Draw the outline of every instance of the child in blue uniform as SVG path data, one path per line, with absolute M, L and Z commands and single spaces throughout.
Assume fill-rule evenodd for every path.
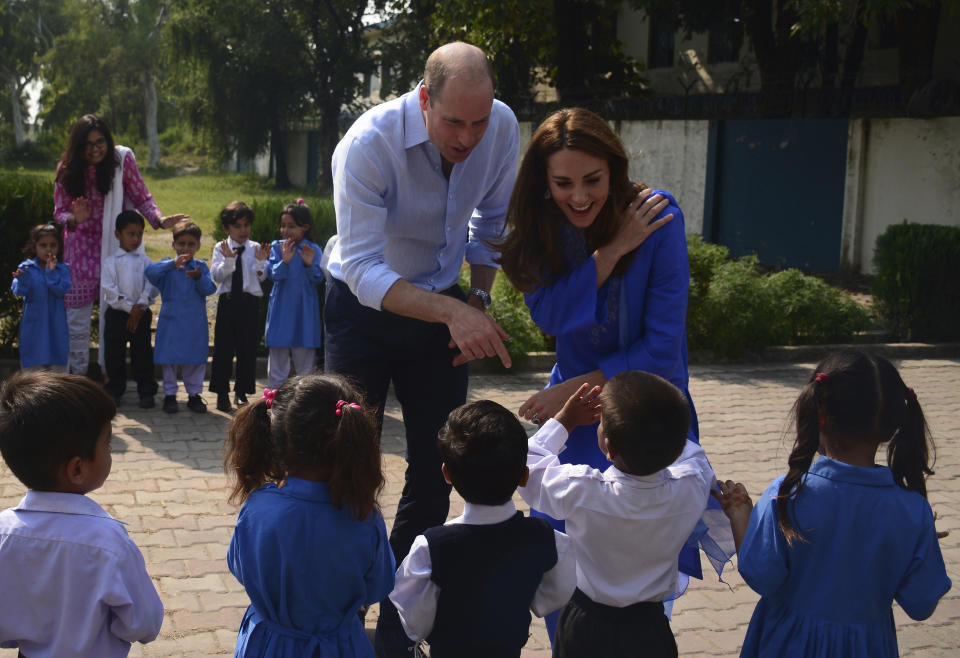
M 229 500 L 243 503 L 227 555 L 230 570 L 243 585 L 251 602 L 241 623 L 234 655 L 310 658 L 370 657 L 374 655 L 357 610 L 385 597 L 393 587 L 395 563 L 376 498 L 384 483 L 376 420 L 371 409 L 364 408 L 361 393 L 344 378 L 327 375 L 307 375 L 289 379 L 278 389 L 264 391 L 264 398 L 239 409 L 226 440 L 226 470 L 237 477 Z
M 59 228 L 53 224 L 35 226 L 22 252 L 30 258 L 20 263 L 13 273 L 11 288 L 13 294 L 25 298 L 21 321 L 19 347 L 21 368 L 42 367 L 65 373 L 68 360 L 69 340 L 63 296 L 70 289 L 71 283 L 69 268 L 66 264 L 58 262 L 57 255 L 63 250 Z
M 163 410 L 168 413 L 177 413 L 177 366 L 180 366 L 185 388 L 188 394 L 188 409 L 197 412 L 206 412 L 206 405 L 201 395 L 208 354 L 208 327 L 205 298 L 217 289 L 204 262 L 193 258 L 200 246 L 201 230 L 196 224 L 184 219 L 173 228 L 173 246 L 177 254 L 176 259 L 165 258 L 148 266 L 145 272 L 147 279 L 160 290 L 162 301 L 155 338 L 154 361 L 162 366 L 164 394 Z
M 308 374 L 314 370 L 317 351 L 322 345 L 322 326 L 317 287 L 325 278 L 320 264 L 322 249 L 309 240 L 312 220 L 308 206 L 299 200 L 284 207 L 279 220 L 282 239 L 273 242 L 267 266 L 267 277 L 274 282 L 270 295 L 266 324 L 265 342 L 269 349 L 268 370 L 269 386 L 278 387 L 289 375 L 291 358 L 297 375 Z
M 439 433 L 438 444 L 444 477 L 465 500 L 464 514 L 417 537 L 398 571 L 396 585 L 391 595 L 406 635 L 413 641 L 428 640 L 432 658 L 518 657 L 529 636 L 530 610 L 541 617 L 567 604 L 576 586 L 576 561 L 571 541 L 542 518 L 526 517 L 514 507 L 512 496 L 528 480 L 526 431 L 513 413 L 489 399 L 468 403 L 452 411 Z
M 761 595 L 747 630 L 741 656 L 819 657 L 833 656 L 881 658 L 899 655 L 891 603 L 895 600 L 912 619 L 921 620 L 931 616 L 940 598 L 950 589 L 926 492 L 925 476 L 931 474 L 928 458 L 932 443 L 916 394 L 905 385 L 896 369 L 884 358 L 855 350 L 833 354 L 818 365 L 794 405 L 797 434 L 787 474 L 772 482 L 753 509 L 742 485 L 725 482 L 721 498 L 739 546 L 739 571 L 750 586 Z M 887 468 L 874 463 L 879 444 L 887 442 Z

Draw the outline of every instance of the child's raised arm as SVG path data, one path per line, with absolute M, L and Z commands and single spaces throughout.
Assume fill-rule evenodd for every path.
M 578 389 L 565 403 L 561 409 L 554 418 L 563 425 L 568 433 L 580 425 L 592 424 L 600 420 L 600 404 L 597 398 L 602 388 L 598 386 L 590 387 L 590 383 L 584 383 Z
M 728 480 L 724 482 L 718 482 L 719 493 L 715 490 L 711 490 L 711 495 L 719 501 L 725 515 L 729 518 L 736 548 L 738 552 L 747 529 L 753 505 L 751 498 L 742 484 Z

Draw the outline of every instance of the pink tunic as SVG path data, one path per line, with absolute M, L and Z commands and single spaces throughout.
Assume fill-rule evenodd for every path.
M 104 221 L 103 215 L 104 197 L 96 187 L 96 169 L 91 164 L 85 171 L 85 195 L 91 212 L 88 220 L 76 226 L 74 230 L 67 229 L 64 233 L 64 249 L 63 260 L 70 265 L 72 287 L 64 297 L 64 307 L 73 308 L 85 306 L 97 299 L 100 293 L 101 244 Z M 123 164 L 124 207 L 138 210 L 154 228 L 159 228 L 162 215 L 145 185 L 137 167 L 134 156 L 131 152 L 126 155 Z M 69 218 L 73 216 L 71 206 L 73 199 L 62 184 L 57 182 L 54 189 L 54 219 L 65 227 Z M 115 216 L 107 222 L 109 230 L 113 230 Z

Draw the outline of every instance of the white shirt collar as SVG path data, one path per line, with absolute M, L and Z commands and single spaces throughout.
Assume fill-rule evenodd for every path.
M 463 523 L 473 525 L 489 525 L 503 522 L 510 518 L 516 514 L 516 507 L 511 499 L 504 504 L 495 506 L 489 505 L 475 504 L 466 502 L 464 506 L 464 513 L 459 517 L 450 521 L 450 523 Z
M 419 99 L 420 88 L 423 86 L 422 80 L 417 86 L 412 94 L 404 97 L 402 101 L 404 114 L 404 148 L 408 149 L 421 143 L 429 141 L 429 136 L 426 129 L 425 120 L 422 109 L 420 108 Z
M 117 258 L 127 255 L 136 255 L 140 252 L 137 250 L 132 251 L 128 252 L 121 247 L 118 247 L 113 255 L 116 259 Z
M 250 239 L 242 243 L 234 241 L 232 237 L 228 236 L 227 239 L 228 244 L 233 250 L 241 246 L 249 247 Z
M 14 509 L 21 511 L 32 511 L 84 515 L 112 519 L 114 518 L 93 500 L 84 495 L 69 493 L 29 490 Z

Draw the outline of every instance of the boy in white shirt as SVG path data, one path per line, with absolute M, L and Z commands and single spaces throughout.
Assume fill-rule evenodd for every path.
M 701 447 L 686 439 L 690 420 L 688 401 L 676 387 L 654 374 L 628 370 L 610 379 L 602 389 L 584 384 L 529 441 L 527 463 L 531 476 L 518 493 L 534 508 L 566 523 L 566 531 L 574 544 L 577 563 L 577 590 L 560 614 L 554 642 L 554 657 L 634 656 L 641 647 L 644 656 L 677 656 L 677 648 L 662 602 L 675 596 L 678 582 L 677 556 L 706 509 L 714 474 Z M 598 421 L 598 444 L 613 465 L 603 472 L 585 465 L 561 464 L 557 458 L 573 427 Z
M 160 292 L 145 278 L 144 271 L 152 262 L 141 247 L 145 223 L 143 216 L 135 210 L 127 210 L 118 215 L 115 222 L 115 234 L 119 242 L 119 249 L 104 260 L 101 270 L 101 287 L 108 306 L 105 310 L 104 341 L 104 360 L 108 379 L 105 388 L 118 406 L 126 388 L 126 349 L 129 341 L 131 365 L 140 401 L 139 406 L 144 409 L 153 408 L 158 387 L 154 372 L 153 349 L 151 343 L 152 314 L 149 307 Z
M 530 611 L 542 617 L 567 603 L 575 587 L 574 557 L 568 536 L 554 530 L 544 519 L 526 517 L 515 508 L 512 497 L 518 486 L 527 482 L 526 433 L 516 415 L 495 402 L 483 400 L 465 404 L 451 412 L 437 439 L 443 475 L 465 500 L 464 514 L 418 536 L 398 570 L 394 589 L 390 595 L 407 636 L 414 642 L 427 639 L 432 658 L 517 657 L 529 637 Z
M 32 658 L 109 658 L 127 656 L 132 641 L 149 642 L 157 637 L 163 620 L 163 607 L 140 552 L 121 524 L 85 495 L 101 486 L 109 474 L 112 461 L 110 452 L 111 422 L 117 408 L 101 387 L 83 376 L 38 372 L 14 374 L 0 389 L 0 453 L 8 467 L 29 490 L 16 507 L 0 512 L 0 639 L 0 648 L 19 648 L 22 655 Z

